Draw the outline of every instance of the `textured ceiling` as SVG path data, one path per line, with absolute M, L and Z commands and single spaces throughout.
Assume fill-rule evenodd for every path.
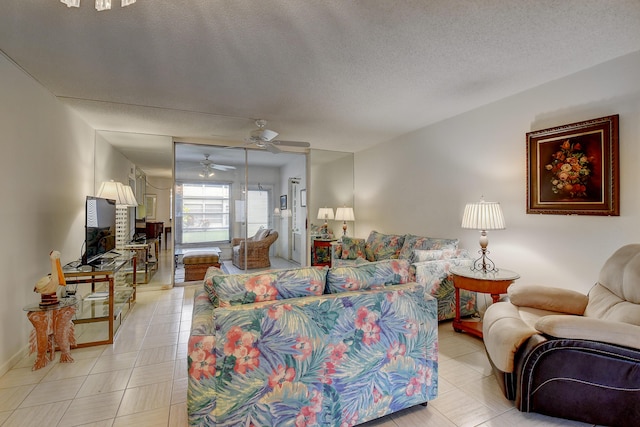
M 265 118 L 282 139 L 309 141 L 314 148 L 355 152 L 491 102 L 640 49 L 640 0 L 432 0 L 414 1 L 364 0 L 287 1 L 265 0 L 142 0 L 124 9 L 114 0 L 114 10 L 97 12 L 89 0 L 83 0 L 80 9 L 69 9 L 57 0 L 1 0 L 0 5 L 0 50 L 94 127 L 112 137 L 129 133 L 141 135 L 135 161 L 145 161 L 144 151 L 167 146 L 167 138 L 157 140 L 157 148 L 147 135 L 241 141 L 254 126 L 254 118 Z M 124 148 L 135 136 L 119 139 Z

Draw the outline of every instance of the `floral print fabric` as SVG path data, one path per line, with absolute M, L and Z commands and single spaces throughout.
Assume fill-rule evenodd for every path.
M 404 242 L 399 254 L 399 258 L 406 259 L 410 259 L 414 250 L 431 250 L 454 249 L 458 249 L 458 239 L 452 239 L 436 238 L 424 237 L 408 234 L 404 236 Z
M 232 275 L 220 274 L 215 271 L 207 272 L 204 283 L 207 292 L 213 302 L 222 307 L 245 304 L 263 301 L 268 301 L 316 295 L 320 295 L 324 292 L 326 281 L 327 267 L 305 267 L 247 274 L 238 274 Z
M 423 288 L 415 283 L 380 289 L 293 299 L 214 309 L 207 295 L 202 291 L 196 292 L 192 327 L 188 348 L 188 402 L 189 422 L 190 426 L 352 426 L 435 398 L 437 394 L 437 337 L 436 300 L 424 295 Z
M 405 237 L 401 235 L 383 234 L 372 230 L 367 239 L 365 249 L 366 259 L 373 262 L 388 259 L 397 259 L 403 246 Z
M 438 320 L 443 320 L 455 318 L 455 290 L 452 277 L 449 271 L 451 267 L 458 266 L 472 266 L 473 260 L 466 258 L 453 258 L 453 259 L 422 262 L 413 264 L 415 270 L 416 282 L 425 286 L 425 292 L 430 295 L 434 296 L 438 302 Z M 476 313 L 476 293 L 461 289 L 460 291 L 461 307 L 461 316 L 467 316 Z
M 383 261 L 362 264 L 357 266 L 350 266 L 338 267 L 330 269 L 327 275 L 327 289 L 329 293 L 335 293 L 358 290 L 362 290 L 389 285 L 409 283 L 409 269 L 410 265 L 407 260 L 385 260 Z
M 344 236 L 342 239 L 341 248 L 341 258 L 354 260 L 358 258 L 365 258 L 365 240 L 363 239 Z
M 468 250 L 464 249 L 452 249 L 430 250 L 421 250 L 415 249 L 411 257 L 411 262 L 415 263 L 420 262 L 428 261 L 449 259 L 454 258 L 469 258 Z

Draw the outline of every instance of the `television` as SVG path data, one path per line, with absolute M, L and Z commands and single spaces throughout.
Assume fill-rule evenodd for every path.
M 86 200 L 85 231 L 85 254 L 83 257 L 83 264 L 91 264 L 99 260 L 102 255 L 115 249 L 116 243 L 116 201 L 92 196 L 87 196 Z

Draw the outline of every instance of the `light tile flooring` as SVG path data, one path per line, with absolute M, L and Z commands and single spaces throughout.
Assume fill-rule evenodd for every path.
M 150 286 L 138 293 L 138 301 L 120 329 L 113 345 L 71 350 L 75 363 L 61 364 L 56 360 L 41 370 L 31 371 L 34 356 L 29 356 L 0 378 L 0 425 L 4 427 L 25 426 L 78 426 L 107 427 L 134 426 L 138 427 L 187 426 L 186 394 L 187 386 L 186 354 L 195 286 L 176 287 L 168 290 L 160 290 L 160 286 Z M 581 423 L 519 412 L 503 397 L 492 375 L 481 340 L 453 332 L 450 322 L 442 322 L 439 328 L 439 396 L 426 407 L 417 406 L 366 424 L 366 426 L 414 427 L 480 426 L 484 427 L 543 426 L 588 426 Z

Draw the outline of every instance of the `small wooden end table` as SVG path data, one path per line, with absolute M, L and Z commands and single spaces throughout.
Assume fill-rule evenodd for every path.
M 500 269 L 495 272 L 472 271 L 469 266 L 457 266 L 450 269 L 452 276 L 455 290 L 456 310 L 456 314 L 453 323 L 453 327 L 456 332 L 460 332 L 464 331 L 483 339 L 482 326 L 482 322 L 478 322 L 462 321 L 460 311 L 460 289 L 490 294 L 494 303 L 499 301 L 500 294 L 505 294 L 509 286 L 520 277 L 518 273 L 504 269 Z
M 338 240 L 334 238 L 317 238 L 313 240 L 311 261 L 313 266 L 327 266 L 331 267 L 331 244 Z

